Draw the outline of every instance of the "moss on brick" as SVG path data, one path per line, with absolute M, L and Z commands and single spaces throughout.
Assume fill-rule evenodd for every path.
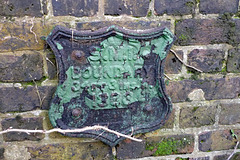
M 146 143 L 146 150 L 154 151 L 153 156 L 159 156 L 175 154 L 179 153 L 179 151 L 178 151 L 180 148 L 184 148 L 191 143 L 192 140 L 189 138 L 175 139 L 177 138 L 172 137 L 170 138 L 164 139 L 160 142 L 154 142 Z

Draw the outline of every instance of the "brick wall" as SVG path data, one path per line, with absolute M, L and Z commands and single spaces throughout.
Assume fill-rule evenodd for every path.
M 225 160 L 232 153 L 237 141 L 231 134 L 231 129 L 240 137 L 240 40 L 240 21 L 239 0 L 98 0 L 1 0 L 0 7 L 0 126 L 2 130 L 10 128 L 8 127 L 30 129 L 52 129 L 48 116 L 49 103 L 57 85 L 57 69 L 54 56 L 42 37 L 47 36 L 56 24 L 79 30 L 86 29 L 94 30 L 107 25 L 113 24 L 132 29 L 145 29 L 159 26 L 168 28 L 175 34 L 177 39 L 172 48 L 186 63 L 203 71 L 203 74 L 185 66 L 170 52 L 166 60 L 165 74 L 171 79 L 166 79 L 166 85 L 167 91 L 173 102 L 173 111 L 168 121 L 163 128 L 153 132 L 139 135 L 136 137 L 143 139 L 142 143 L 125 140 L 115 147 L 111 148 L 101 142 L 91 139 L 66 137 L 57 133 L 46 135 L 38 134 L 12 133 L 0 135 L 0 159 L 12 160 L 19 159 L 120 159 L 149 157 L 172 160 Z M 240 159 L 240 153 L 236 153 L 232 159 Z

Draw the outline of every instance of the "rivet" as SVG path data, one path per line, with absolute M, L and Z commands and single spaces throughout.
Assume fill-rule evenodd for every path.
M 76 108 L 72 110 L 72 115 L 75 117 L 77 117 L 81 115 L 82 114 L 82 110 L 78 108 Z

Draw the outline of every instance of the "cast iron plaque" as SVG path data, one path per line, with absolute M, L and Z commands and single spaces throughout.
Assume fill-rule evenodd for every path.
M 73 31 L 58 25 L 47 38 L 47 42 L 51 47 L 55 54 L 58 66 L 59 74 L 59 83 L 50 107 L 49 114 L 50 120 L 53 126 L 64 129 L 74 129 L 96 125 L 106 126 L 110 129 L 120 132 L 127 135 L 147 132 L 155 130 L 161 127 L 167 119 L 172 108 L 170 100 L 166 95 L 164 83 L 163 68 L 164 60 L 167 54 L 168 49 L 170 48 L 174 38 L 170 31 L 165 28 L 156 28 L 144 31 L 138 31 L 126 30 L 116 26 L 111 26 L 95 31 Z M 68 136 L 81 137 L 90 137 L 99 139 L 111 146 L 115 146 L 118 142 L 125 138 L 100 130 L 96 131 L 88 131 L 81 133 L 69 133 Z

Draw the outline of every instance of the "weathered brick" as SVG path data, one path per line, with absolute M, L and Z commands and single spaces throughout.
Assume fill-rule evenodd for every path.
M 221 112 L 219 116 L 219 124 L 225 125 L 236 124 L 240 123 L 240 103 L 223 103 L 225 104 L 220 104 L 221 106 Z
M 194 139 L 193 135 L 187 135 L 174 135 L 170 136 L 152 137 L 147 138 L 142 142 L 134 142 L 130 140 L 125 140 L 120 143 L 117 147 L 117 158 L 121 159 L 138 158 L 152 156 L 159 156 L 175 154 L 182 154 L 191 153 L 193 152 L 194 144 Z
M 158 15 L 163 15 L 165 13 L 171 15 L 180 15 L 193 14 L 196 6 L 196 4 L 194 0 L 183 0 L 179 1 L 173 0 L 155 0 L 154 7 L 155 10 Z
M 43 16 L 41 8 L 41 1 L 39 0 L 31 1 L 33 0 L 20 0 L 22 1 L 16 0 L 1 0 L 0 3 L 0 15 L 5 16 L 32 16 L 39 17 Z M 46 0 L 43 0 L 43 5 L 46 5 Z
M 149 0 L 133 0 L 129 1 L 121 0 L 105 0 L 104 11 L 106 16 L 107 15 L 121 15 L 123 14 L 130 15 L 138 17 L 142 17 L 147 15 L 148 10 L 149 6 Z
M 228 15 L 224 15 L 223 17 L 216 19 L 189 19 L 183 20 L 176 22 L 175 32 L 176 34 L 177 39 L 176 44 L 179 45 L 202 45 L 209 44 L 228 43 L 234 45 L 239 43 L 239 39 L 240 35 L 239 35 L 238 31 L 240 27 L 239 20 L 235 20 L 229 19 Z
M 167 86 L 166 84 L 166 89 L 168 94 L 171 98 L 173 102 L 180 102 L 187 101 L 188 99 L 188 95 L 193 91 L 197 89 L 202 89 L 204 93 L 204 96 L 206 100 L 220 99 L 229 99 L 236 98 L 239 96 L 240 90 L 240 80 L 239 76 L 234 78 L 220 78 L 216 79 L 212 78 L 207 78 L 203 80 L 199 79 L 195 80 L 188 80 L 188 79 L 180 81 L 171 81 Z
M 43 61 L 42 57 L 40 53 L 36 51 L 21 51 L 23 52 L 5 53 L 1 53 L 0 56 L 0 80 L 3 81 L 11 82 L 22 81 L 27 82 L 25 81 L 40 80 L 43 76 Z
M 55 16 L 68 16 L 68 15 L 77 17 L 88 16 L 92 16 L 96 14 L 98 10 L 98 0 L 52 0 L 53 10 L 54 17 Z
M 239 0 L 210 0 L 212 1 L 206 0 L 201 0 L 200 3 L 199 7 L 200 9 L 200 13 L 205 14 L 222 14 L 227 12 L 230 13 L 235 13 L 239 10 L 238 9 Z
M 227 160 L 228 159 L 230 155 L 224 154 L 226 155 L 220 155 L 214 156 L 213 160 Z M 240 158 L 240 153 L 235 153 L 230 160 L 239 160 Z
M 88 160 L 93 159 L 104 159 L 109 160 L 113 159 L 113 158 L 110 147 L 100 142 L 94 142 L 96 143 L 91 142 L 93 143 L 73 143 L 53 144 L 49 144 L 40 146 L 36 146 L 28 147 L 28 151 L 31 155 L 31 159 L 47 159 L 49 160 L 64 159 Z
M 216 131 L 206 132 L 199 135 L 199 150 L 204 152 L 213 151 L 222 150 L 233 149 L 235 146 L 237 141 L 232 135 L 230 131 L 231 130 L 220 130 Z M 234 133 L 239 136 L 240 136 L 240 130 L 234 130 Z
M 164 69 L 165 73 L 170 74 L 176 74 L 180 73 L 180 72 L 182 68 L 182 64 L 176 57 L 173 53 L 169 52 L 166 58 L 165 63 L 165 67 Z M 183 59 L 183 52 L 181 51 L 176 51 L 177 55 L 182 59 Z
M 205 157 L 191 158 L 185 158 L 179 157 L 174 160 L 210 160 L 210 157 Z
M 181 108 L 180 113 L 180 120 L 179 118 L 180 123 L 180 127 L 183 128 L 195 127 L 199 127 L 207 125 L 213 125 L 215 121 L 215 116 L 217 108 L 216 106 L 203 106 L 199 107 L 197 106 L 195 107 L 185 107 Z
M 237 78 L 226 78 L 212 79 L 208 79 L 198 82 L 201 83 L 202 81 L 201 88 L 204 91 L 206 100 L 221 99 L 227 99 L 238 98 L 240 91 L 240 77 L 235 77 Z
M 57 66 L 55 56 L 52 52 L 48 52 L 46 57 L 47 57 L 48 74 L 48 78 L 50 79 L 54 79 L 57 78 Z
M 128 29 L 137 30 L 155 28 L 160 26 L 161 27 L 165 27 L 170 28 L 171 24 L 170 22 L 166 21 L 143 21 L 141 20 L 137 22 L 129 21 L 111 21 L 87 22 L 83 22 L 77 23 L 77 29 L 80 30 L 95 30 L 99 29 L 103 27 L 114 25 L 119 25 L 117 26 L 128 28 Z
M 37 129 L 43 129 L 43 125 L 42 122 L 43 122 L 42 118 L 23 118 L 19 116 L 15 117 L 17 118 L 9 118 L 5 119 L 1 122 L 2 126 L 2 129 L 5 130 L 11 127 L 15 129 L 28 129 L 32 130 Z M 3 137 L 5 141 L 17 141 L 30 140 L 35 141 L 40 140 L 44 138 L 44 135 L 40 133 L 31 134 L 23 133 L 10 132 L 5 134 L 4 133 Z
M 4 159 L 4 156 L 5 148 L 0 148 L 0 159 Z
M 44 40 L 40 40 L 42 36 L 46 36 L 50 33 L 54 26 L 59 25 L 66 26 L 65 24 L 60 22 L 56 23 L 46 22 L 45 23 L 38 21 L 34 21 L 34 26 L 29 20 L 28 22 L 16 21 L 14 22 L 0 22 L 0 26 L 1 30 L 0 35 L 0 52 L 10 51 L 25 50 L 43 50 L 46 43 Z M 34 32 L 36 34 L 37 42 L 35 38 L 35 37 Z M 30 29 L 32 26 L 32 30 L 34 33 L 32 33 Z
M 1 113 L 17 111 L 20 112 L 33 110 L 40 107 L 40 100 L 35 86 L 17 87 L 10 86 L 6 86 L 2 83 L 0 86 L 0 111 Z M 38 90 L 40 95 L 43 102 L 42 103 L 41 109 L 49 109 L 49 104 L 51 100 L 56 87 L 52 86 L 38 86 Z
M 230 50 L 229 50 L 228 54 L 227 65 L 227 71 L 230 72 L 238 72 L 239 74 L 240 70 L 240 49 L 235 48 Z
M 223 50 L 213 49 L 195 49 L 189 53 L 188 56 L 188 64 L 197 68 L 203 71 L 204 72 L 218 72 L 222 70 L 223 63 L 225 54 Z

